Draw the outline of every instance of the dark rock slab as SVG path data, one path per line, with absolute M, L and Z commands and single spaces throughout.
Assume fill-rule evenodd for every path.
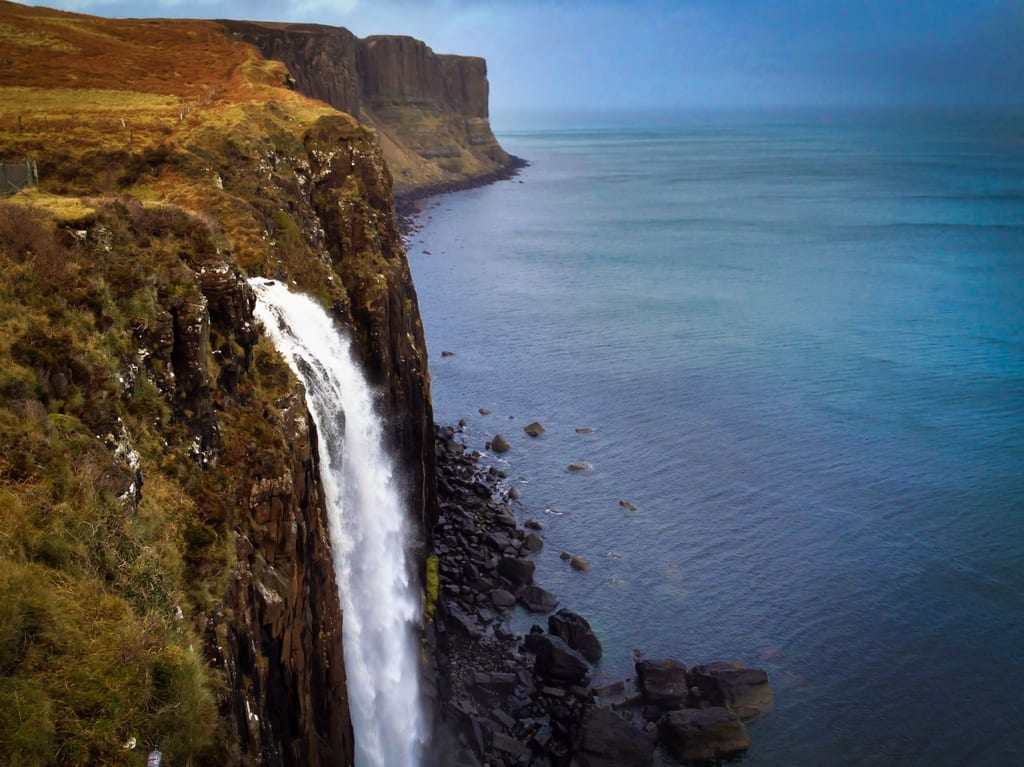
M 544 613 L 549 612 L 557 606 L 558 600 L 556 596 L 539 586 L 535 585 L 531 585 L 524 588 L 517 598 L 520 604 L 531 612 Z
M 658 729 L 659 739 L 673 757 L 682 761 L 709 761 L 736 756 L 747 750 L 750 744 L 746 730 L 739 718 L 725 707 L 712 707 L 704 709 L 682 709 L 670 712 L 661 722 Z
M 582 655 L 565 644 L 561 639 L 548 635 L 539 635 L 536 640 L 536 656 L 535 671 L 542 677 L 548 680 L 569 685 L 583 683 L 589 678 L 590 666 Z
M 595 706 L 588 709 L 584 715 L 576 737 L 574 759 L 581 767 L 645 767 L 653 763 L 654 741 L 651 736 L 633 726 L 609 709 Z
M 533 576 L 535 568 L 535 563 L 530 560 L 512 557 L 504 556 L 498 560 L 498 573 L 510 581 L 513 585 L 529 585 L 533 583 Z
M 689 688 L 686 666 L 679 661 L 668 659 L 643 659 L 636 662 L 637 685 L 645 701 L 665 707 L 681 706 L 685 703 L 689 694 Z
M 535 552 L 540 551 L 543 547 L 543 539 L 537 533 L 530 533 L 525 536 L 523 544 L 523 548 L 530 552 Z
M 773 695 L 766 672 L 760 669 L 748 668 L 741 663 L 731 662 L 717 662 L 692 668 L 689 677 L 689 684 L 696 689 L 700 703 L 728 707 L 742 719 L 749 720 L 767 712 L 773 705 Z
M 548 618 L 548 632 L 564 641 L 567 645 L 581 654 L 591 663 L 595 663 L 602 657 L 603 651 L 602 645 L 586 619 L 567 609 L 562 609 Z
M 512 607 L 515 603 L 515 596 L 509 591 L 502 589 L 496 589 L 491 592 L 491 600 L 495 607 L 504 608 Z

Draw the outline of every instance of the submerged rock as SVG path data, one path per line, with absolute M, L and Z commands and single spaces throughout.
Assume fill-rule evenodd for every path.
M 574 462 L 567 465 L 567 470 L 571 472 L 585 472 L 591 470 L 592 468 L 591 464 L 584 462 Z
M 639 508 L 635 504 L 623 499 L 619 499 L 619 506 L 629 511 L 635 511 Z
M 530 436 L 536 438 L 545 432 L 545 428 L 538 422 L 533 422 L 524 427 L 524 431 Z
M 530 533 L 524 538 L 523 547 L 526 551 L 533 552 L 540 551 L 543 547 L 543 540 L 537 533 Z
M 726 706 L 744 720 L 752 719 L 768 711 L 773 706 L 773 693 L 769 684 L 767 673 L 759 669 L 748 668 L 741 663 L 731 662 L 717 662 L 699 666 L 691 670 L 689 678 L 690 683 L 697 691 L 701 702 L 719 706 Z
M 591 567 L 590 561 L 582 556 L 574 555 L 569 558 L 572 569 L 579 571 L 589 571 Z

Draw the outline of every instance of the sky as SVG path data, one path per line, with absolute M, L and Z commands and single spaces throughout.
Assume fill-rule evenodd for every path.
M 34 4 L 105 16 L 219 18 L 314 22 L 347 27 L 358 35 L 407 34 L 425 40 L 436 52 L 483 56 L 488 62 L 492 114 L 513 110 L 619 110 L 866 106 L 996 106 L 1024 108 L 1024 0 L 546 0 L 210 0 L 35 0 Z

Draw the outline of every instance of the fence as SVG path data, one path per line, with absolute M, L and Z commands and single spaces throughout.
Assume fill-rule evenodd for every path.
M 38 173 L 35 160 L 27 160 L 20 163 L 0 163 L 0 195 L 8 195 L 16 193 L 28 187 L 38 187 Z

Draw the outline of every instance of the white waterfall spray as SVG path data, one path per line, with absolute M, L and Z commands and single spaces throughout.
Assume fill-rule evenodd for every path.
M 355 734 L 356 764 L 360 767 L 414 767 L 420 763 L 424 735 L 414 626 L 419 619 L 420 601 L 408 576 L 403 545 L 407 542 L 406 512 L 393 480 L 393 465 L 384 448 L 382 431 L 370 388 L 352 355 L 348 338 L 340 334 L 325 311 L 307 297 L 289 292 L 283 285 L 256 278 L 250 281 L 257 295 L 256 316 L 279 351 L 305 385 L 307 403 L 317 427 L 322 480 L 325 492 L 336 575 L 344 611 L 343 638 L 350 709 Z

